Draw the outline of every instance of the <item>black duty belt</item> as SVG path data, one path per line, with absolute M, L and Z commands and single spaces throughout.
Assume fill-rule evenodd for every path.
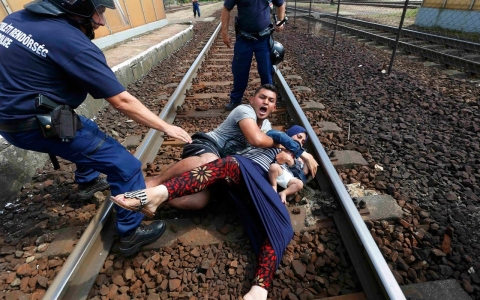
M 260 39 L 260 35 L 257 33 L 250 33 L 242 31 L 240 31 L 242 35 L 249 36 L 251 36 L 258 39 L 259 37 Z
M 257 33 L 249 33 L 242 30 L 238 30 L 239 35 L 249 40 L 257 40 L 265 36 L 269 36 L 271 33 L 271 26 L 269 26 Z
M 9 123 L 5 124 L 0 124 L 0 131 L 9 132 L 19 132 L 32 130 L 40 128 L 39 127 L 38 123 L 35 116 L 24 120 Z
M 39 128 L 38 122 L 36 117 L 32 117 L 24 120 L 19 121 L 6 124 L 0 124 L 0 131 L 7 132 L 20 132 L 25 131 L 34 130 Z M 48 153 L 50 159 L 51 159 L 53 166 L 55 170 L 58 170 L 60 167 L 59 163 L 55 155 Z

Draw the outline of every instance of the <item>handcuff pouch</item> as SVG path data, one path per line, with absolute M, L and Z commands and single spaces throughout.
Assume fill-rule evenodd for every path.
M 69 142 L 75 137 L 77 130 L 81 129 L 83 126 L 79 117 L 70 107 L 69 105 L 58 105 L 51 113 L 52 122 L 58 137 L 64 142 Z
M 57 136 L 54 126 L 52 122 L 52 119 L 50 114 L 37 114 L 36 117 L 37 121 L 42 133 L 45 138 L 52 138 Z

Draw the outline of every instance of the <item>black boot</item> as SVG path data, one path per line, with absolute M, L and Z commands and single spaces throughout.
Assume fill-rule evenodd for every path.
M 87 200 L 91 198 L 94 194 L 95 193 L 99 191 L 103 191 L 110 188 L 109 184 L 108 183 L 105 178 L 102 178 L 98 177 L 98 178 L 90 182 L 82 184 L 78 184 L 78 196 L 80 200 Z
M 143 246 L 152 243 L 162 236 L 166 229 L 166 222 L 161 220 L 150 222 L 150 225 L 142 224 L 136 229 L 136 231 L 127 236 L 121 238 L 119 248 L 122 255 L 126 257 L 130 256 L 134 254 Z
M 225 106 L 225 110 L 228 111 L 230 111 L 234 109 L 239 105 L 242 103 L 235 103 L 231 102 L 229 103 Z

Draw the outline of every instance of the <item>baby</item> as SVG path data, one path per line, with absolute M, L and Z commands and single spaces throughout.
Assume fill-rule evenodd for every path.
M 271 163 L 269 170 L 269 178 L 273 189 L 277 192 L 277 185 L 285 189 L 279 193 L 279 194 L 283 203 L 286 204 L 286 200 L 287 196 L 295 194 L 298 191 L 302 189 L 306 181 L 306 176 L 308 173 L 308 169 L 301 158 L 295 159 L 289 150 L 284 149 L 276 157 L 276 163 Z M 302 147 L 307 139 L 306 129 L 301 126 L 295 125 L 288 129 L 286 133 L 294 140 L 300 143 Z

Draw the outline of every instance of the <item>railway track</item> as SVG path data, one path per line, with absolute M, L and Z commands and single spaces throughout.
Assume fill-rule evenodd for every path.
M 190 10 L 192 9 L 191 5 L 181 6 L 174 6 L 172 7 L 167 5 L 165 11 L 165 13 L 171 13 L 184 10 Z
M 402 33 L 398 45 L 398 49 L 409 55 L 415 55 L 439 64 L 439 67 L 455 69 L 467 73 L 467 76 L 476 77 L 480 74 L 480 44 L 478 43 L 441 36 L 408 29 L 402 29 Z M 391 48 L 395 47 L 396 37 L 399 28 L 347 17 L 338 16 L 338 20 L 335 15 L 319 13 L 315 16 L 305 17 L 309 21 L 319 22 L 323 25 L 339 30 L 343 33 L 350 34 Z M 297 12 L 308 13 L 308 10 L 296 8 Z
M 405 1 L 340 1 L 341 5 L 345 5 L 368 6 L 377 7 L 396 8 L 403 8 L 405 5 Z M 417 8 L 422 5 L 422 1 L 409 1 L 409 5 L 407 7 L 411 9 Z M 339 1 L 312 1 L 312 3 L 318 3 L 334 5 L 338 5 Z M 311 2 L 307 0 L 302 0 L 300 1 L 289 1 L 287 2 L 307 3 Z
M 335 159 L 331 152 L 327 154 L 317 139 L 311 139 L 309 149 L 321 164 L 324 172 L 317 175 L 315 186 L 321 189 L 321 199 L 333 198 L 339 209 L 329 217 L 322 214 L 317 221 L 320 227 L 334 221 L 337 227 L 331 231 L 340 231 L 343 244 L 356 271 L 360 275 L 356 280 L 362 285 L 358 289 L 363 292 L 354 294 L 361 299 L 401 299 L 405 298 L 370 233 L 358 211 L 357 207 L 348 194 L 332 163 Z M 231 50 L 226 50 L 216 38 L 218 27 L 206 45 L 215 49 L 208 53 L 208 48 L 194 54 L 195 58 L 181 66 L 177 65 L 179 72 L 185 71 L 180 82 L 173 82 L 169 85 L 172 92 L 163 107 L 160 117 L 177 124 L 187 125 L 189 119 L 198 119 L 206 131 L 214 128 L 226 115 L 222 108 L 226 102 L 229 85 L 222 73 L 228 73 Z M 106 274 L 105 259 L 115 255 L 115 249 L 110 253 L 113 243 L 112 203 L 106 200 L 99 209 L 55 279 L 50 285 L 43 299 L 86 299 L 91 292 L 91 288 L 98 279 L 98 273 Z M 280 87 L 287 113 L 281 110 L 272 118 L 274 125 L 280 126 L 293 121 L 306 127 L 310 136 L 315 137 L 318 132 L 310 125 L 317 115 L 319 107 L 303 99 L 308 92 L 297 87 L 290 89 L 286 83 L 301 81 L 295 74 L 290 74 L 287 62 L 281 72 L 276 72 L 275 81 Z M 135 156 L 144 163 L 146 175 L 152 175 L 163 166 L 178 159 L 179 150 L 169 151 L 173 148 L 179 149 L 180 144 L 176 141 L 166 139 L 159 132 L 148 131 L 136 149 Z M 131 261 L 138 262 L 142 256 L 141 264 L 158 260 L 159 253 L 148 248 Z M 292 220 L 297 220 L 297 241 L 301 242 L 298 233 L 313 229 L 304 226 L 305 222 L 292 215 Z M 178 239 L 180 235 L 170 228 L 169 239 Z M 167 216 L 180 216 L 179 212 L 167 212 Z M 127 261 L 120 257 L 115 259 L 115 264 Z M 174 153 L 168 158 L 163 155 L 156 155 L 157 153 Z M 167 256 L 168 250 L 164 250 L 161 255 Z M 181 294 L 167 294 L 172 298 Z M 157 284 L 163 286 L 164 279 Z M 302 239 L 306 235 L 299 235 Z
M 349 5 L 370 6 L 378 7 L 395 8 L 403 8 L 405 5 L 405 1 L 391 1 L 387 2 L 383 1 L 371 1 L 373 2 L 367 1 L 358 1 L 360 2 L 352 1 L 340 1 L 341 5 Z M 409 3 L 407 7 L 412 9 L 420 7 L 422 5 L 422 1 L 409 1 Z M 338 1 L 333 3 L 338 4 Z
M 362 283 L 363 291 L 368 299 L 373 299 L 377 297 L 384 297 L 392 299 L 405 299 L 395 279 L 390 271 L 359 213 L 357 208 L 339 178 L 330 158 L 322 147 L 318 139 L 312 138 L 310 149 L 321 163 L 324 173 L 317 176 L 318 182 L 325 190 L 329 189 L 333 192 L 330 197 L 336 197 L 341 205 L 342 209 L 337 211 L 334 218 L 337 224 L 341 224 L 338 228 L 347 243 L 347 250 L 358 274 L 364 274 L 358 279 Z M 112 205 L 111 201 L 105 201 L 100 207 L 95 217 L 87 228 L 71 254 L 45 294 L 45 299 L 70 298 L 73 294 L 77 299 L 87 297 L 89 290 L 86 283 L 93 285 L 98 272 L 104 261 L 113 242 L 111 223 Z M 216 58 L 215 54 L 207 54 L 213 44 L 221 52 L 216 54 L 223 56 L 221 42 L 217 37 L 220 27 L 218 26 L 211 38 L 192 64 L 162 110 L 160 117 L 172 123 L 177 116 L 177 108 L 184 103 L 189 88 L 197 89 L 200 85 L 204 90 L 207 85 L 211 85 L 211 90 L 222 83 L 210 83 L 200 82 L 192 85 L 192 80 L 199 73 L 228 68 L 230 59 Z M 306 128 L 310 136 L 314 137 L 315 133 L 291 90 L 281 72 L 277 70 L 274 81 L 281 87 L 281 95 L 285 102 L 289 117 Z M 135 156 L 145 164 L 154 162 L 164 140 L 162 134 L 153 130 L 149 130 L 135 152 Z M 203 115 L 207 114 L 221 116 L 225 116 L 221 109 L 205 111 Z M 195 94 L 186 98 L 200 99 L 199 95 Z M 221 95 L 217 95 L 221 103 L 226 103 Z M 194 113 L 194 117 L 201 117 L 202 113 Z
M 179 5 L 168 5 L 170 4 L 165 5 L 165 13 L 168 14 L 169 14 L 180 11 L 191 11 L 192 9 L 192 4 L 190 3 L 183 4 Z M 202 2 L 202 6 L 207 5 L 213 4 L 215 2 Z

